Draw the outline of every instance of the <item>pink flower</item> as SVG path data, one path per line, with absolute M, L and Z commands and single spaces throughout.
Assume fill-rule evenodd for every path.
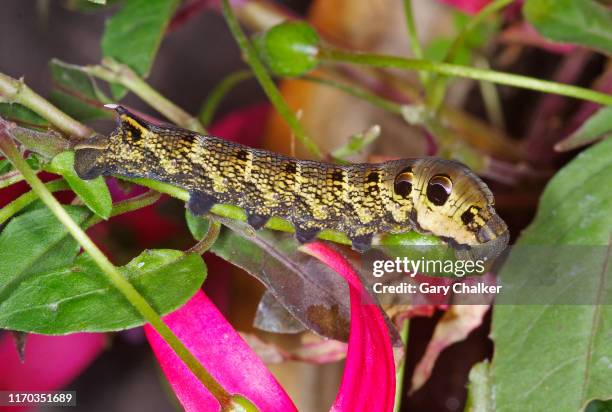
M 351 308 L 351 328 L 345 369 L 340 389 L 330 410 L 334 411 L 389 411 L 393 409 L 395 390 L 395 366 L 389 332 L 384 318 L 379 308 L 365 291 L 355 271 L 341 254 L 323 243 L 318 242 L 304 246 L 303 250 L 329 266 L 345 279 L 349 285 Z M 244 395 L 263 411 L 295 411 L 294 405 L 263 363 L 202 292 L 198 292 L 185 306 L 163 319 L 220 384 L 230 393 Z M 187 411 L 203 411 L 220 410 L 220 405 L 202 385 L 154 330 L 148 324 L 145 329 L 150 343 L 167 377 L 181 402 Z
M 370 296 L 365 293 L 358 276 L 346 259 L 338 252 L 321 242 L 316 242 L 304 246 L 303 250 L 320 260 L 333 269 L 345 279 L 349 285 L 351 308 L 351 325 L 347 358 L 340 390 L 332 407 L 331 411 L 393 411 L 395 388 L 395 366 L 389 332 L 381 312 Z
M 466 13 L 471 14 L 475 14 L 477 13 L 491 2 L 491 0 L 440 0 L 441 2 L 454 7 Z
M 203 292 L 198 292 L 189 302 L 180 309 L 164 317 L 165 322 L 216 380 L 231 394 L 242 394 L 252 401 L 261 411 L 292 411 L 296 409 L 285 392 L 262 362 L 216 308 Z M 187 411 L 210 411 L 221 410 L 217 401 L 183 363 L 167 344 L 150 325 L 145 325 L 145 333 L 162 368 L 180 401 Z

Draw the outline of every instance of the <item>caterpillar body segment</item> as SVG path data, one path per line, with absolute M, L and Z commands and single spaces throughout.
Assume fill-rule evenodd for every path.
M 119 117 L 119 126 L 107 137 L 80 142 L 75 147 L 75 170 L 80 177 L 86 179 L 112 174 L 153 179 L 183 188 L 190 193 L 188 208 L 196 215 L 206 214 L 213 205 L 218 203 L 235 205 L 245 210 L 250 225 L 255 229 L 263 227 L 271 216 L 283 217 L 294 225 L 299 242 L 310 242 L 322 229 L 332 229 L 346 234 L 352 241 L 354 249 L 361 251 L 369 249 L 374 235 L 380 233 L 400 233 L 414 230 L 442 237 L 459 249 L 470 251 L 469 257 L 494 258 L 506 247 L 509 235 L 506 225 L 495 212 L 492 193 L 477 175 L 461 163 L 437 158 L 404 159 L 374 164 L 337 165 L 329 163 L 297 159 L 241 145 L 212 136 L 205 136 L 181 128 L 152 125 L 120 106 L 112 105 Z

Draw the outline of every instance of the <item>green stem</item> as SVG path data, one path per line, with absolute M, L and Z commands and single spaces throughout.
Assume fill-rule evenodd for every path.
M 32 90 L 21 80 L 14 79 L 0 72 L 0 102 L 11 103 L 16 103 L 25 106 L 42 117 L 48 120 L 60 130 L 68 135 L 81 139 L 87 138 L 94 133 L 91 129 L 67 115 Z
M 217 238 L 220 232 L 221 227 L 221 223 L 217 221 L 211 220 L 207 232 L 202 239 L 195 245 L 188 250 L 189 253 L 194 253 L 200 255 L 204 254 L 213 245 Z
M 487 82 L 479 82 L 480 93 L 483 99 L 485 110 L 490 123 L 499 129 L 504 130 L 505 128 L 503 109 L 498 91 L 495 85 Z M 487 60 L 483 57 L 475 57 L 475 65 L 482 68 L 489 69 L 490 67 Z
M 238 84 L 243 81 L 252 77 L 252 73 L 247 70 L 240 70 L 225 77 L 209 94 L 202 108 L 198 117 L 200 121 L 205 127 L 209 126 L 213 118 L 220 103 L 230 90 L 231 90 Z
M 319 54 L 322 61 L 349 63 L 382 68 L 394 68 L 408 70 L 425 71 L 445 75 L 462 77 L 538 91 L 571 97 L 594 102 L 604 105 L 612 105 L 612 95 L 606 94 L 575 86 L 537 79 L 525 76 L 459 65 L 404 58 L 394 56 L 371 54 L 362 54 L 333 49 L 321 48 Z
M 233 12 L 228 0 L 222 0 L 222 11 L 230 30 L 253 72 L 271 103 L 273 104 L 279 114 L 289 126 L 296 137 L 312 155 L 319 159 L 323 158 L 321 151 L 306 133 L 303 127 L 295 115 L 285 102 L 282 96 L 260 60 L 255 49 L 242 30 Z
M 3 175 L 0 175 L 0 189 L 7 187 L 13 184 L 23 180 L 23 176 L 17 171 L 12 170 Z
M 113 205 L 110 217 L 114 217 L 126 213 L 140 209 L 154 204 L 161 196 L 161 194 L 153 190 L 146 191 L 147 192 L 129 199 L 121 201 Z M 97 215 L 93 215 L 85 224 L 85 229 L 103 221 L 103 219 Z
M 96 263 L 107 276 L 111 282 L 143 317 L 162 337 L 194 374 L 219 402 L 223 407 L 230 401 L 230 395 L 204 368 L 194 356 L 188 350 L 145 299 L 118 270 L 68 214 L 62 206 L 53 196 L 22 157 L 11 139 L 6 132 L 0 129 L 0 149 L 6 157 L 23 176 L 32 189 Z
M 415 58 L 419 59 L 423 59 L 423 53 L 418 37 L 414 20 L 413 11 L 412 0 L 404 0 L 404 10 L 407 30 L 412 52 Z M 427 84 L 428 80 L 428 73 L 424 72 L 419 72 L 422 84 Z
M 12 135 L 14 139 L 27 148 L 49 159 L 53 158 L 56 154 L 69 149 L 69 141 L 65 139 L 58 133 L 51 131 L 44 132 L 22 127 L 14 127 L 12 130 Z
M 349 141 L 344 145 L 332 151 L 330 154 L 333 159 L 342 164 L 350 164 L 347 159 L 350 156 L 360 152 L 367 146 L 374 142 L 380 135 L 380 126 L 374 125 L 364 132 L 355 134 L 349 137 Z
M 402 399 L 405 374 L 406 358 L 408 351 L 409 318 L 404 320 L 400 333 L 400 337 L 404 347 L 404 355 L 396 372 L 396 383 L 395 400 L 393 412 L 399 412 L 401 409 L 401 403 Z
M 474 16 L 468 22 L 454 40 L 449 48 L 447 53 L 442 60 L 444 62 L 449 62 L 453 61 L 465 41 L 465 40 L 470 33 L 487 18 L 494 13 L 502 9 L 514 1 L 515 0 L 495 0 L 482 9 Z
M 514 1 L 512 0 L 495 0 L 482 9 L 474 16 L 473 16 L 456 37 L 441 62 L 452 62 L 463 45 L 468 35 L 490 15 L 502 9 Z M 434 111 L 438 111 L 444 99 L 446 91 L 446 79 L 434 75 L 428 86 L 430 104 Z
M 32 190 L 15 199 L 0 210 L 0 226 L 11 217 L 22 210 L 37 199 L 39 198 Z M 69 187 L 66 181 L 62 179 L 58 179 L 45 184 L 49 192 L 54 192 L 69 189 Z
M 201 123 L 195 118 L 162 95 L 127 66 L 119 63 L 111 59 L 106 58 L 102 60 L 102 65 L 88 66 L 81 67 L 75 66 L 76 68 L 110 83 L 120 84 L 130 90 L 144 101 L 178 126 L 189 129 L 202 134 L 206 132 Z

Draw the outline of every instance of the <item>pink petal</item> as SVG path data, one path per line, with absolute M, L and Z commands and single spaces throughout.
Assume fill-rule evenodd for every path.
M 320 242 L 316 242 L 303 246 L 303 250 L 320 260 L 341 275 L 349 285 L 351 308 L 351 325 L 347 358 L 340 390 L 332 406 L 331 411 L 367 411 L 371 412 L 382 411 L 391 411 L 394 405 L 395 385 L 395 367 L 392 348 L 388 329 L 380 309 L 365 291 L 358 276 L 347 260 L 340 253 Z
M 25 349 L 25 363 L 20 362 L 15 345 L 9 333 L 4 333 L 0 338 L 0 391 L 52 391 L 62 389 L 73 380 L 95 360 L 105 347 L 105 334 L 81 333 L 60 336 L 50 336 L 31 334 L 28 337 Z M 0 411 L 16 411 L 22 408 L 9 407 L 0 407 Z
M 483 8 L 489 4 L 492 0 L 439 0 L 441 2 L 454 7 L 466 13 L 471 14 L 475 14 L 479 12 Z
M 296 410 L 291 400 L 263 363 L 215 307 L 203 292 L 198 292 L 188 303 L 178 310 L 164 317 L 166 323 L 218 382 L 230 393 L 243 395 L 249 399 L 262 411 L 292 411 Z M 216 400 L 183 363 L 166 343 L 149 324 L 145 328 L 146 335 L 165 374 L 186 411 L 213 411 L 220 410 L 220 405 Z

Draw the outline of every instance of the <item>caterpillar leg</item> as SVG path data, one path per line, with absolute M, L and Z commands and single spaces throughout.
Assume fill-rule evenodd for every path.
M 297 241 L 303 244 L 303 243 L 307 243 L 313 241 L 317 236 L 320 231 L 320 229 L 316 228 L 301 228 L 296 226 L 295 234 Z
M 212 196 L 201 192 L 195 191 L 190 192 L 190 197 L 187 206 L 188 210 L 193 214 L 197 216 L 204 215 L 209 212 L 213 205 L 217 203 L 216 199 Z
M 370 249 L 372 244 L 373 234 L 369 233 L 371 234 L 359 235 L 361 236 L 356 236 L 351 239 L 352 243 L 352 248 L 357 251 L 361 253 L 362 253 Z
M 247 221 L 249 225 L 253 227 L 253 229 L 258 230 L 263 227 L 267 223 L 270 218 L 270 216 L 266 216 L 258 214 L 253 213 L 253 214 L 249 213 L 247 217 Z

